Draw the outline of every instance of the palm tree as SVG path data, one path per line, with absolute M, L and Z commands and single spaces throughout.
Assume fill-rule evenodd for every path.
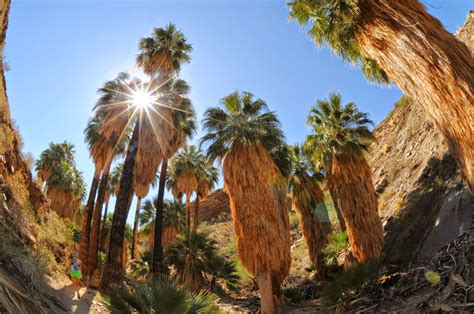
M 290 191 L 292 191 L 292 204 L 298 213 L 302 222 L 303 232 L 307 245 L 312 264 L 315 266 L 318 276 L 324 276 L 325 272 L 322 250 L 326 244 L 328 235 L 332 229 L 327 210 L 324 201 L 324 195 L 317 182 L 323 177 L 318 173 L 312 173 L 313 167 L 304 156 L 299 145 L 294 145 L 291 149 L 292 170 L 289 177 Z
M 170 175 L 172 182 L 175 182 L 174 186 L 173 195 L 180 193 L 184 194 L 186 197 L 186 230 L 190 231 L 191 223 L 191 197 L 192 193 L 196 192 L 198 188 L 198 174 L 200 165 L 200 156 L 203 156 L 201 152 L 197 150 L 196 146 L 186 146 L 176 155 L 175 155 L 171 161 L 170 168 Z
M 63 160 L 62 162 L 54 166 L 46 182 L 47 190 L 47 194 L 51 201 L 51 205 L 61 218 L 68 218 L 73 222 L 85 194 L 85 184 L 81 173 L 76 169 L 75 165 Z
M 199 221 L 199 200 L 207 196 L 209 192 L 213 190 L 219 179 L 219 172 L 218 168 L 214 167 L 212 163 L 207 159 L 205 155 L 198 152 L 197 178 L 198 183 L 196 193 L 195 205 L 194 210 L 192 231 L 197 232 Z
M 174 200 L 173 201 L 165 200 L 164 202 L 163 217 L 162 240 L 163 245 L 165 248 L 175 242 L 177 236 L 184 228 L 184 207 L 178 202 Z M 157 196 L 151 200 L 146 200 L 142 207 L 139 219 L 143 231 L 148 234 L 149 238 L 148 242 L 151 249 L 154 247 L 154 232 L 157 198 Z
M 316 104 L 311 110 L 308 116 L 308 124 L 313 130 L 313 134 L 307 137 L 305 147 L 314 163 L 324 167 L 326 174 L 328 188 L 334 201 L 340 209 L 346 224 L 349 241 L 355 258 L 360 262 L 379 257 L 383 243 L 383 230 L 382 223 L 377 210 L 377 199 L 372 181 L 371 170 L 364 156 L 373 137 L 367 126 L 371 123 L 366 114 L 359 111 L 354 103 L 349 103 L 343 107 L 341 95 L 333 92 L 328 99 L 318 100 Z
M 424 6 L 418 0 L 396 1 L 384 0 L 376 1 L 294 0 L 289 4 L 291 11 L 289 16 L 304 25 L 311 21 L 310 35 L 319 46 L 326 42 L 333 51 L 352 63 L 361 64 L 363 71 L 370 80 L 386 82 L 393 80 L 403 92 L 420 105 L 443 134 L 471 190 L 474 191 L 474 138 L 472 130 L 472 113 L 474 101 L 474 60 L 468 48 L 452 34 L 445 30 L 441 23 L 427 12 Z
M 83 181 L 82 174 L 75 168 L 74 153 L 74 146 L 66 141 L 60 144 L 50 143 L 49 147 L 41 153 L 40 158 L 36 161 L 35 166 L 39 178 L 44 181 L 44 189 L 46 193 L 51 200 L 53 209 L 57 212 L 59 216 L 73 220 L 84 194 L 85 185 Z
M 189 55 L 192 50 L 192 46 L 187 41 L 183 33 L 170 23 L 165 28 L 156 28 L 154 29 L 151 37 L 142 38 L 139 44 L 139 53 L 136 60 L 137 64 L 142 68 L 145 73 L 155 78 L 161 78 L 166 77 L 174 73 L 178 74 L 181 68 L 181 64 L 185 63 L 189 63 L 190 59 Z
M 40 155 L 40 157 L 35 163 L 35 169 L 37 172 L 38 178 L 45 184 L 44 191 L 46 191 L 46 182 L 51 174 L 55 166 L 63 161 L 72 164 L 74 163 L 74 146 L 66 141 L 62 143 L 58 144 L 54 143 L 50 143 L 49 148 L 44 150 Z
M 169 94 L 165 102 L 168 106 L 159 107 L 161 116 L 169 123 L 162 123 L 162 134 L 167 136 L 159 138 L 163 159 L 161 163 L 157 208 L 157 222 L 155 226 L 155 239 L 154 244 L 152 270 L 156 272 L 162 270 L 163 254 L 163 248 L 161 244 L 161 230 L 163 222 L 163 203 L 166 180 L 168 161 L 184 143 L 187 137 L 191 136 L 195 130 L 195 115 L 190 102 L 185 96 L 189 91 L 189 87 L 183 80 L 177 80 L 168 84 Z M 139 44 L 139 52 L 136 62 L 152 79 L 152 84 L 170 80 L 172 76 L 179 74 L 182 64 L 190 61 L 190 54 L 192 47 L 187 41 L 183 33 L 172 24 L 168 24 L 165 28 L 155 28 L 151 37 L 143 38 Z
M 241 93 L 235 92 L 222 99 L 223 108 L 216 107 L 208 109 L 205 114 L 204 125 L 207 134 L 202 138 L 202 142 L 209 142 L 207 153 L 209 159 L 223 161 L 224 188 L 229 196 L 239 256 L 244 266 L 255 275 L 260 289 L 262 313 L 275 313 L 274 296 L 280 297 L 281 283 L 288 274 L 291 261 L 290 251 L 289 222 L 287 207 L 287 182 L 278 166 L 272 156 L 274 152 L 278 152 L 285 144 L 283 135 L 276 115 L 268 110 L 265 102 L 246 92 Z
M 157 205 L 157 214 L 155 228 L 155 238 L 154 242 L 152 270 L 154 272 L 164 271 L 163 264 L 163 249 L 161 237 L 162 237 L 161 231 L 163 226 L 164 193 L 166 184 L 168 161 L 186 142 L 196 132 L 196 116 L 191 101 L 187 96 L 190 90 L 189 86 L 184 80 L 172 80 L 165 87 L 170 96 L 164 100 L 169 104 L 168 107 L 162 107 L 164 116 L 166 114 L 171 117 L 172 124 L 163 124 L 164 131 L 168 136 L 164 142 L 163 159 L 161 164 Z

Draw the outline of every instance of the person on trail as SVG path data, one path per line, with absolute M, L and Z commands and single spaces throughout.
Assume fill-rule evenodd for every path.
M 79 282 L 82 276 L 81 273 L 81 262 L 79 259 L 75 258 L 72 263 L 69 270 L 69 275 L 72 282 L 73 297 L 74 297 L 74 293 L 77 292 L 78 299 L 80 299 L 79 288 L 80 288 L 80 284 Z

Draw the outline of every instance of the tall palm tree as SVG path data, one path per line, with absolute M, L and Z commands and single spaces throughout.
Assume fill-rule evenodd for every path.
M 222 107 L 209 108 L 205 113 L 204 128 L 208 133 L 201 140 L 208 143 L 207 155 L 211 160 L 223 161 L 224 188 L 229 196 L 237 243 L 238 254 L 244 266 L 256 277 L 260 290 L 260 295 L 263 313 L 276 313 L 274 297 L 280 297 L 281 283 L 288 274 L 291 261 L 290 251 L 289 222 L 287 207 L 287 182 L 272 156 L 273 152 L 285 145 L 279 122 L 274 112 L 269 112 L 266 103 L 247 92 L 240 93 L 235 92 L 222 99 Z
M 129 140 L 129 129 L 126 129 L 126 131 L 121 137 L 117 138 L 117 142 L 114 140 L 107 140 L 100 132 L 98 141 L 91 143 L 91 151 L 93 152 L 93 156 L 104 156 L 101 158 L 93 157 L 97 162 L 102 165 L 100 182 L 97 194 L 97 199 L 94 208 L 92 218 L 92 222 L 90 234 L 88 257 L 88 261 L 87 265 L 88 269 L 88 273 L 83 270 L 84 274 L 92 276 L 93 271 L 97 269 L 97 265 L 99 249 L 101 217 L 102 209 L 107 191 L 110 171 L 113 160 L 122 155 Z M 97 113 L 103 119 L 104 114 L 101 113 L 101 106 Z
M 359 111 L 354 103 L 349 103 L 343 107 L 341 95 L 333 92 L 328 99 L 318 100 L 315 105 L 310 111 L 307 122 L 312 129 L 312 134 L 307 137 L 305 148 L 310 155 L 313 162 L 323 167 L 326 173 L 327 184 L 334 201 L 340 209 L 346 224 L 349 241 L 355 258 L 360 262 L 379 257 L 383 243 L 383 230 L 382 223 L 377 211 L 377 199 L 372 181 L 371 170 L 364 156 L 373 137 L 367 126 L 371 123 L 366 114 Z
M 186 142 L 196 131 L 196 115 L 191 101 L 187 96 L 190 91 L 188 84 L 182 80 L 172 80 L 165 87 L 169 95 L 164 99 L 169 107 L 163 107 L 171 118 L 172 124 L 168 124 L 164 125 L 164 131 L 168 136 L 164 142 L 163 157 L 161 165 L 159 183 L 157 206 L 157 215 L 155 227 L 155 236 L 153 252 L 153 257 L 152 272 L 164 271 L 163 264 L 163 247 L 161 242 L 163 222 L 164 194 L 166 184 L 168 161 Z
M 290 190 L 292 193 L 292 204 L 298 213 L 302 222 L 303 232 L 307 245 L 312 264 L 315 266 L 318 276 L 324 276 L 325 272 L 322 250 L 328 241 L 327 237 L 331 232 L 332 228 L 328 213 L 324 201 L 324 195 L 317 182 L 322 178 L 321 173 L 313 173 L 312 166 L 305 157 L 300 146 L 296 145 L 290 148 L 292 170 L 289 177 Z
M 175 183 L 175 189 L 172 194 L 176 195 L 182 192 L 186 197 L 186 228 L 189 232 L 191 225 L 191 197 L 192 193 L 196 192 L 198 188 L 198 183 L 199 159 L 198 155 L 199 153 L 195 146 L 185 146 L 179 153 L 172 158 L 170 166 L 170 176 Z
M 289 5 L 291 9 L 290 16 L 303 25 L 313 22 L 309 34 L 319 46 L 326 42 L 338 54 L 352 63 L 360 64 L 368 79 L 386 82 L 390 80 L 396 83 L 401 90 L 418 104 L 432 120 L 445 137 L 451 151 L 472 191 L 474 191 L 474 137 L 472 129 L 474 94 L 474 59 L 466 46 L 452 34 L 445 30 L 441 23 L 427 12 L 423 4 L 416 0 L 397 1 L 383 0 L 376 1 L 362 0 L 346 0 L 342 1 L 330 0 L 317 1 L 309 0 L 292 0 Z
M 163 218 L 162 239 L 164 248 L 174 243 L 178 234 L 184 229 L 184 222 L 185 210 L 183 206 L 176 201 L 164 200 Z M 139 219 L 142 229 L 149 237 L 148 242 L 151 249 L 154 245 L 154 229 L 156 213 L 157 196 L 151 200 L 146 200 L 143 204 Z
M 123 234 L 131 202 L 134 178 L 153 178 L 161 161 L 162 169 L 163 183 L 160 177 L 159 200 L 158 205 L 159 209 L 163 207 L 160 203 L 160 191 L 164 192 L 167 161 L 181 145 L 185 137 L 182 133 L 176 131 L 177 127 L 174 117 L 174 110 L 177 106 L 176 100 L 182 100 L 183 96 L 178 96 L 173 89 L 174 85 L 170 81 L 171 75 L 179 72 L 182 63 L 190 60 L 189 53 L 192 48 L 187 42 L 183 34 L 171 24 L 164 29 L 158 28 L 153 31 L 153 37 L 142 39 L 139 45 L 140 52 L 137 58 L 137 64 L 153 79 L 147 84 L 142 84 L 141 90 L 149 91 L 152 97 L 145 106 L 141 108 L 135 107 L 135 116 L 134 127 L 124 165 L 123 172 L 114 212 L 109 250 L 101 282 L 102 289 L 108 287 L 110 279 L 117 282 L 123 277 L 120 258 L 123 245 Z M 145 167 L 136 164 L 137 157 L 142 160 L 150 163 Z M 129 108 L 121 109 L 120 114 L 126 113 Z M 136 167 L 140 167 L 143 171 L 134 173 Z M 162 218 L 157 220 L 156 226 L 161 228 L 160 222 Z M 113 124 L 109 123 L 108 128 L 114 130 Z M 143 142 L 144 139 L 149 139 L 153 142 Z M 162 209 L 157 213 L 162 216 Z M 147 149 L 139 150 L 139 146 Z M 140 134 L 143 129 L 143 139 Z M 161 260 L 158 255 L 155 260 Z M 154 255 L 161 253 L 154 251 Z M 131 122 L 128 118 L 127 123 Z M 153 266 L 157 265 L 154 261 Z

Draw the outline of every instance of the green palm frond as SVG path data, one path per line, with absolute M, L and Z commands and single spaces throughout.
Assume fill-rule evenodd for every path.
M 354 103 L 349 103 L 343 107 L 341 95 L 337 93 L 331 93 L 328 99 L 318 100 L 315 106 L 311 108 L 310 112 L 307 119 L 307 123 L 312 129 L 312 134 L 308 136 L 304 145 L 303 150 L 310 158 L 311 162 L 318 167 L 328 166 L 334 154 L 360 155 L 368 151 L 369 145 L 375 139 L 368 127 L 373 122 L 368 118 L 368 114 L 360 112 Z
M 358 25 L 360 12 L 359 5 L 359 0 L 322 0 L 318 1 L 310 0 L 293 0 L 288 3 L 290 10 L 289 16 L 303 26 L 311 24 L 308 34 L 315 41 L 316 45 L 320 47 L 325 43 L 337 54 L 341 56 L 344 60 L 354 64 L 359 64 L 368 80 L 386 84 L 390 83 L 388 76 L 373 59 L 367 58 L 362 54 L 360 47 L 355 37 L 355 29 Z
M 222 107 L 215 107 L 207 109 L 204 115 L 204 129 L 207 133 L 201 138 L 201 145 L 207 143 L 207 155 L 210 160 L 222 160 L 226 154 L 240 145 L 255 145 L 262 144 L 274 159 L 277 165 L 281 167 L 282 172 L 285 172 L 285 163 L 286 157 L 283 158 L 286 147 L 284 136 L 278 119 L 275 113 L 268 110 L 266 103 L 262 100 L 247 92 L 240 93 L 236 91 L 221 100 Z
M 170 23 L 163 28 L 155 28 L 152 33 L 151 37 L 142 38 L 139 44 L 139 53 L 136 58 L 137 65 L 144 69 L 145 73 L 151 75 L 155 75 L 162 70 L 163 65 L 160 60 L 156 61 L 157 58 L 161 58 L 165 55 L 170 58 L 172 65 L 172 69 L 174 73 L 178 74 L 181 68 L 181 63 L 187 63 L 191 60 L 189 55 L 192 50 L 192 46 L 187 41 L 183 33 L 177 29 L 175 25 Z

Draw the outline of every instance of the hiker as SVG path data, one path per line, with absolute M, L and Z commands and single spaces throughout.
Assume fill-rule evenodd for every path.
M 81 273 L 81 262 L 79 259 L 75 258 L 72 263 L 69 270 L 69 276 L 72 282 L 73 298 L 74 294 L 77 290 L 77 294 L 79 300 L 80 298 L 79 290 L 80 288 L 80 284 L 79 282 L 82 276 Z

